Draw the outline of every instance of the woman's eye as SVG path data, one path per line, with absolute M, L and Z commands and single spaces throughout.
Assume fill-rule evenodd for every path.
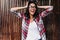
M 30 8 L 35 8 L 35 6 L 30 6 Z

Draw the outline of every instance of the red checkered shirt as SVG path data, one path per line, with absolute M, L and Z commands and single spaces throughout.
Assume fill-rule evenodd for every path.
M 40 15 L 33 20 L 36 22 L 37 26 L 38 29 L 40 34 L 41 38 L 43 38 L 42 35 L 45 34 L 45 30 L 42 18 L 48 15 L 49 13 L 52 9 L 52 7 L 48 8 L 44 11 L 38 14 Z M 28 31 L 28 27 L 29 27 L 30 20 L 27 20 L 25 16 L 23 15 L 25 14 L 16 13 L 16 11 L 12 10 L 10 11 L 13 12 L 17 15 L 18 15 L 18 17 L 22 18 L 22 38 L 20 39 L 25 40 L 26 40 L 27 35 Z

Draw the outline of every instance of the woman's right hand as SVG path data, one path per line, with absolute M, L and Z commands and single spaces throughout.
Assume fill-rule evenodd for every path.
M 26 6 L 25 7 L 29 6 L 28 5 L 28 2 L 26 2 Z

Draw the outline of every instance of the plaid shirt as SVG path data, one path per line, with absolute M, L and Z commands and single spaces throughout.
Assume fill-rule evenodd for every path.
M 42 39 L 43 40 L 44 36 L 42 35 L 45 35 L 45 30 L 42 18 L 48 15 L 49 13 L 52 9 L 52 7 L 48 8 L 44 11 L 38 14 L 40 15 L 33 20 L 36 22 L 38 30 L 39 30 L 39 33 Z M 29 27 L 30 20 L 27 20 L 25 16 L 23 15 L 25 14 L 16 13 L 16 11 L 12 10 L 10 11 L 13 12 L 17 15 L 17 16 L 22 18 L 22 40 L 26 40 L 27 35 L 28 31 L 28 27 Z M 46 39 L 45 38 L 45 40 L 46 40 Z

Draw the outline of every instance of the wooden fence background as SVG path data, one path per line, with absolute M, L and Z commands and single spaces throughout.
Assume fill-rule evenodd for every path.
M 21 40 L 21 19 L 17 18 L 16 15 L 12 14 L 11 15 L 10 8 L 20 6 L 25 6 L 27 1 L 28 0 L 0 0 L 0 40 Z M 60 35 L 59 37 L 60 33 L 59 31 L 60 31 L 59 27 L 60 29 L 60 18 L 59 20 L 60 16 L 60 11 L 59 6 L 60 8 L 59 2 L 60 0 L 55 1 L 57 0 L 36 0 L 40 3 L 37 4 L 42 5 L 53 5 L 54 7 L 54 8 L 53 12 L 50 12 L 52 13 L 43 19 L 44 20 L 44 24 L 46 28 L 47 40 L 60 40 Z M 21 10 L 20 11 L 20 12 L 25 11 L 25 9 Z

